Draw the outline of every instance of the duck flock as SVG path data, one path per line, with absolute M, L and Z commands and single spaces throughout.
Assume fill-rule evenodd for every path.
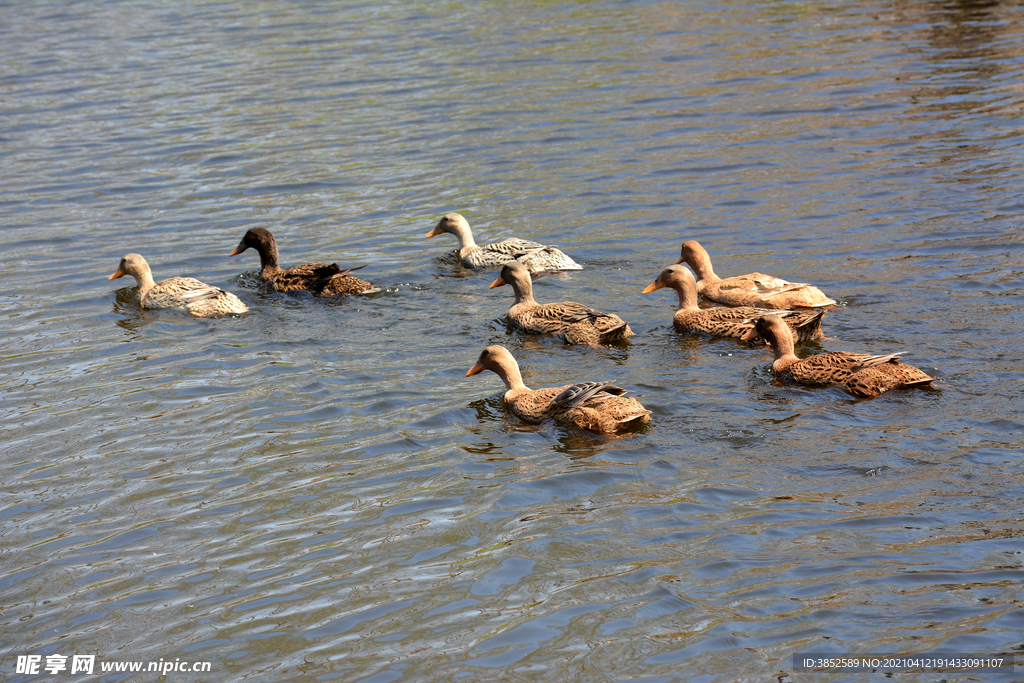
M 679 258 L 642 291 L 646 294 L 665 287 L 676 290 L 680 304 L 672 322 L 676 331 L 739 339 L 769 344 L 774 352 L 773 372 L 785 381 L 811 387 L 838 387 L 858 398 L 871 398 L 892 389 L 930 385 L 935 379 L 897 359 L 898 354 L 871 355 L 829 351 L 802 359 L 795 354 L 795 343 L 822 339 L 822 317 L 838 303 L 810 284 L 791 282 L 756 272 L 722 279 L 714 271 L 709 254 L 696 240 L 683 242 Z M 617 342 L 635 334 L 621 317 L 575 302 L 539 303 L 533 298 L 532 279 L 540 272 L 583 269 L 578 263 L 557 248 L 518 238 L 481 246 L 475 243 L 468 221 L 457 212 L 444 215 L 427 237 L 450 233 L 460 241 L 459 256 L 464 267 L 501 270 L 489 287 L 510 285 L 516 298 L 508 313 L 510 325 L 527 333 L 553 335 L 569 344 L 600 345 Z M 603 435 L 624 435 L 650 419 L 650 412 L 624 390 L 608 382 L 588 382 L 535 390 L 525 386 L 516 360 L 506 348 L 495 344 L 484 349 L 466 376 L 490 370 L 505 383 L 504 401 L 515 416 L 533 424 L 552 418 Z M 280 266 L 276 241 L 268 229 L 249 229 L 230 256 L 254 249 L 261 258 L 260 280 L 279 292 L 305 291 L 324 297 L 370 293 L 380 289 L 351 273 L 365 267 L 341 268 L 337 263 L 307 263 L 285 269 Z M 243 314 L 249 309 L 235 295 L 192 278 L 174 277 L 156 283 L 147 262 L 140 254 L 125 254 L 110 280 L 130 275 L 138 282 L 138 303 L 144 309 L 178 309 L 200 318 Z M 698 302 L 700 297 L 720 305 L 702 309 Z

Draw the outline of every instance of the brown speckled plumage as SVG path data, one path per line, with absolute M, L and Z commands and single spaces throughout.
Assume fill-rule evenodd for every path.
M 230 253 L 231 257 L 254 247 L 260 256 L 261 262 L 260 278 L 269 284 L 278 292 L 308 291 L 319 296 L 327 297 L 344 294 L 357 294 L 378 291 L 371 283 L 349 274 L 353 271 L 366 267 L 365 265 L 353 268 L 343 269 L 337 264 L 313 263 L 302 264 L 288 269 L 281 269 L 278 263 L 279 257 L 276 241 L 270 231 L 263 228 L 253 228 L 247 232 L 237 247 Z
M 708 252 L 694 239 L 683 243 L 677 264 L 687 263 L 697 275 L 698 292 L 710 300 L 729 306 L 752 306 L 776 309 L 788 309 L 806 307 L 812 308 L 836 305 L 836 301 L 828 297 L 819 289 L 808 284 L 794 283 L 756 272 L 724 279 L 719 278 L 714 272 Z
M 594 345 L 612 343 L 634 335 L 626 322 L 616 315 L 608 314 L 575 302 L 564 302 L 540 304 L 532 296 L 532 279 L 529 271 L 523 264 L 514 261 L 504 265 L 498 278 L 491 284 L 491 288 L 508 284 L 512 286 L 515 296 L 515 302 L 509 310 L 509 320 L 513 326 L 529 333 L 548 334 L 560 337 L 568 343 Z
M 496 344 L 487 348 L 481 353 L 476 364 L 467 371 L 467 377 L 489 369 L 501 378 L 507 388 L 503 397 L 513 414 L 526 422 L 537 423 L 549 418 L 600 434 L 617 435 L 649 420 L 650 412 L 634 399 L 623 395 L 626 391 L 607 382 L 591 382 L 534 390 L 528 388 L 523 382 L 517 362 L 508 350 Z
M 185 311 L 196 317 L 211 317 L 228 314 L 243 314 L 249 309 L 234 295 L 224 290 L 206 284 L 193 278 L 173 277 L 155 284 L 149 265 L 141 255 L 130 252 L 121 259 L 118 269 L 107 278 L 111 280 L 128 275 L 134 277 L 139 287 L 138 297 L 140 306 L 145 309 L 176 309 Z
M 518 261 L 534 272 L 554 270 L 579 270 L 583 267 L 555 247 L 519 238 L 512 238 L 499 242 L 480 246 L 475 243 L 468 221 L 460 214 L 452 212 L 442 217 L 434 229 L 425 236 L 432 237 L 447 233 L 454 235 L 459 240 L 460 246 L 458 251 L 461 262 L 466 267 L 477 268 L 498 267 L 512 261 Z
M 676 331 L 687 333 L 698 332 L 711 335 L 741 339 L 755 327 L 752 319 L 762 316 L 766 310 L 749 307 L 718 307 L 701 309 L 698 304 L 697 285 L 690 271 L 681 265 L 673 265 L 664 269 L 653 283 L 643 290 L 644 294 L 666 287 L 674 289 L 679 296 L 679 307 L 674 316 L 673 324 Z M 822 335 L 821 320 L 827 308 L 812 310 L 780 311 L 775 314 L 783 318 L 798 342 L 820 339 Z
M 832 352 L 815 355 L 801 360 L 793 353 L 793 340 L 788 328 L 775 316 L 766 316 L 755 320 L 756 334 L 767 340 L 772 347 L 775 354 L 773 369 L 779 376 L 805 386 L 838 386 L 857 398 L 871 398 L 891 389 L 931 384 L 934 379 L 915 367 L 899 362 L 896 354 L 878 355 Z

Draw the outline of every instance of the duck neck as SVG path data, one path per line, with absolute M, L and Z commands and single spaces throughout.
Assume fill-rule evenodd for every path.
M 677 293 L 679 301 L 679 305 L 678 310 L 692 312 L 699 311 L 698 296 L 695 286 L 686 286 L 685 283 L 675 283 L 673 287 Z
M 714 271 L 712 265 L 709 255 L 705 252 L 701 251 L 695 251 L 689 263 L 697 275 L 697 280 L 706 283 L 714 283 L 721 280 Z
M 501 368 L 501 372 L 498 373 L 506 387 L 507 393 L 518 393 L 529 388 L 524 383 L 517 363 L 510 366 L 504 364 Z
M 260 256 L 261 264 L 261 277 L 266 278 L 279 274 L 282 270 L 279 266 L 278 262 L 279 258 L 276 242 L 271 242 L 268 244 L 261 244 L 255 247 Z
M 771 345 L 775 355 L 775 359 L 773 363 L 773 368 L 778 372 L 783 371 L 799 359 L 794 353 L 794 343 L 790 335 L 781 336 L 774 334 L 771 340 Z
M 459 241 L 460 245 L 459 254 L 464 255 L 473 250 L 478 248 L 476 244 L 471 231 L 468 227 L 461 225 L 453 225 L 452 232 Z
M 140 272 L 135 274 L 134 276 L 139 286 L 139 298 L 143 299 L 147 294 L 156 284 L 153 277 L 150 269 L 147 267 Z
M 527 304 L 530 305 L 536 305 L 537 303 L 532 294 L 532 280 L 529 276 L 522 278 L 517 278 L 508 283 L 512 286 L 516 300 L 515 305 Z

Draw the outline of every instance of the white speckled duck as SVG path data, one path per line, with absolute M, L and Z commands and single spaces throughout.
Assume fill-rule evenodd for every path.
M 435 227 L 425 236 L 432 237 L 447 233 L 455 235 L 460 243 L 459 256 L 464 266 L 478 269 L 490 267 L 499 267 L 511 261 L 519 261 L 532 271 L 582 270 L 582 266 L 555 247 L 517 238 L 512 238 L 496 243 L 480 246 L 475 243 L 469 224 L 463 216 L 455 212 L 444 215 Z
M 249 310 L 236 296 L 222 289 L 208 285 L 196 279 L 184 277 L 174 277 L 155 283 L 149 265 L 141 255 L 134 253 L 128 253 L 122 258 L 118 268 L 107 280 L 112 280 L 128 275 L 133 276 L 139 285 L 138 297 L 141 307 L 145 309 L 176 309 L 185 311 L 196 317 L 211 317 L 219 315 L 244 313 Z

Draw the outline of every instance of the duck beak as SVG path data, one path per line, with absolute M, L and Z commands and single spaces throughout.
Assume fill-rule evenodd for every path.
M 656 280 L 646 287 L 642 292 L 642 294 L 647 294 L 663 287 L 660 283 Z
M 491 289 L 507 284 L 499 274 L 499 277 L 494 280 L 489 286 L 488 288 Z
M 248 246 L 243 242 L 238 243 L 240 244 L 228 255 L 230 256 L 234 256 L 242 253 L 247 250 Z
M 480 363 L 476 363 L 468 370 L 465 376 L 470 376 L 478 374 L 484 370 L 484 367 Z
M 111 280 L 123 277 L 125 274 L 119 267 L 116 271 L 108 277 L 108 280 Z
M 676 265 L 683 264 L 684 262 L 684 260 L 682 256 L 680 256 L 675 263 Z
M 754 328 L 751 328 L 743 333 L 740 338 L 741 339 L 746 341 L 750 341 L 759 338 L 759 336 Z
M 435 227 L 428 233 L 426 235 L 427 238 L 434 237 L 443 234 L 443 231 L 438 228 L 439 227 Z

